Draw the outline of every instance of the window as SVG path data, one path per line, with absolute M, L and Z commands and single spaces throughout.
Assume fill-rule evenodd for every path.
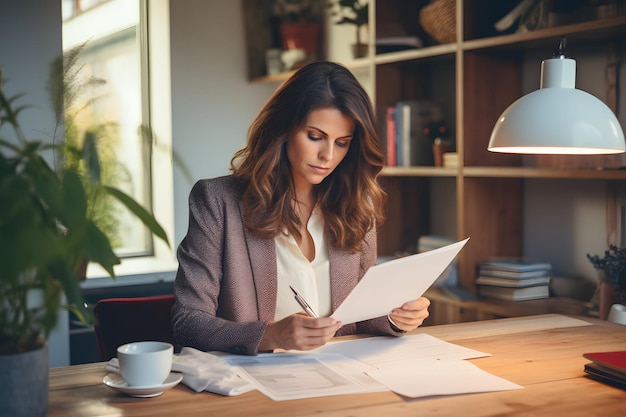
M 154 59 L 149 55 L 148 22 L 161 16 L 161 22 L 167 26 L 166 18 L 167 0 L 150 1 L 150 12 L 147 0 L 62 0 L 64 53 L 78 51 L 76 63 L 64 69 L 72 78 L 75 73 L 74 82 L 65 84 L 74 98 L 66 102 L 66 140 L 74 136 L 80 141 L 87 129 L 97 132 L 103 178 L 107 183 L 123 190 L 148 210 L 158 206 L 160 210 L 152 210 L 170 238 L 173 230 L 171 188 L 166 186 L 172 182 L 162 178 L 158 189 L 154 186 L 161 177 L 171 174 L 170 130 L 165 121 L 158 130 L 150 120 L 154 112 L 167 112 L 168 106 L 163 110 L 155 109 L 151 102 L 149 68 Z M 96 209 L 96 216 L 114 244 L 114 249 L 126 265 L 150 257 L 149 264 L 154 265 L 154 259 L 172 261 L 172 250 L 156 242 L 141 222 L 116 203 L 112 202 Z M 97 268 L 90 265 L 89 276 L 105 275 Z M 160 158 L 158 173 L 151 168 L 155 165 L 155 158 Z M 124 268 L 116 269 L 116 275 L 127 273 Z M 168 120 L 172 117 L 167 113 L 164 119 Z

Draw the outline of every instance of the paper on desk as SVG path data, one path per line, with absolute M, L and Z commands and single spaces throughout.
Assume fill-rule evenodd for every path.
M 386 315 L 394 308 L 399 307 L 406 302 L 420 297 L 430 287 L 457 255 L 470 238 L 446 246 L 421 253 L 397 259 L 370 267 L 359 283 L 331 316 L 344 324 L 348 324 Z
M 447 360 L 419 359 L 414 361 L 399 363 L 379 369 L 365 371 L 368 375 L 398 394 L 413 398 L 440 395 L 447 395 L 499 391 L 519 389 L 523 387 L 482 370 L 473 364 L 463 360 Z
M 384 391 L 388 390 L 385 386 L 372 379 L 365 374 L 371 367 L 343 356 L 331 354 L 273 353 L 275 354 L 262 354 L 255 356 L 242 356 L 230 355 L 225 357 L 230 364 L 239 368 L 246 378 L 254 384 L 259 391 L 275 401 L 280 401 L 307 398 Z
M 334 342 L 306 353 L 295 351 L 291 352 L 246 356 L 225 354 L 222 358 L 232 365 L 239 368 L 242 376 L 253 383 L 259 391 L 276 401 L 344 394 L 364 393 L 392 390 L 400 394 L 412 397 L 514 389 L 520 387 L 473 367 L 463 365 L 463 359 L 483 357 L 489 354 L 444 341 L 427 334 L 417 334 L 400 337 L 374 337 Z
M 491 354 L 471 349 L 455 344 L 447 342 L 427 334 L 406 335 L 402 337 L 372 337 L 329 343 L 313 351 L 326 354 L 339 354 L 379 369 L 388 366 L 401 365 L 409 361 L 422 359 L 433 360 L 457 360 L 470 359 L 491 356 Z

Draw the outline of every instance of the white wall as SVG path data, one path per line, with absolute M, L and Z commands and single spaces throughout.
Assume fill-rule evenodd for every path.
M 241 1 L 205 0 L 175 0 L 170 3 L 171 34 L 173 142 L 174 149 L 191 171 L 194 179 L 213 177 L 228 174 L 231 158 L 236 151 L 245 145 L 247 130 L 254 116 L 277 86 L 276 84 L 252 84 L 247 81 L 247 69 L 245 39 Z M 175 242 L 177 246 L 186 233 L 188 218 L 187 197 L 192 186 L 178 167 L 174 166 Z
M 21 113 L 19 120 L 23 128 L 30 127 L 24 132 L 29 139 L 45 139 L 47 135 L 51 135 L 55 125 L 54 115 L 49 104 L 46 86 L 51 61 L 62 54 L 61 15 L 60 0 L 45 1 L 31 0 L 12 1 L 8 0 L 0 0 L 0 64 L 5 82 L 3 88 L 6 95 L 10 97 L 16 94 L 26 94 L 17 102 L 31 107 Z M 2 130 L 3 137 L 10 136 L 10 130 L 7 128 Z
M 60 0 L 47 1 L 29 0 L 12 1 L 0 0 L 0 64 L 5 82 L 2 89 L 8 97 L 18 94 L 26 94 L 16 103 L 32 106 L 20 113 L 19 120 L 28 139 L 48 140 L 51 136 L 55 125 L 55 119 L 48 98 L 46 87 L 50 63 L 62 54 L 61 19 L 61 11 Z M 67 310 L 59 311 L 59 324 L 48 339 L 49 351 L 49 363 L 50 367 L 68 365 L 70 360 L 69 349 L 69 327 Z M 0 131 L 0 138 L 15 138 L 7 126 Z

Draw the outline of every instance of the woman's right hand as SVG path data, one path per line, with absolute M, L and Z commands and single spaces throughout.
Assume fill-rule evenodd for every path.
M 341 322 L 329 317 L 319 318 L 313 318 L 302 313 L 297 313 L 275 322 L 269 322 L 259 346 L 259 351 L 270 351 L 275 349 L 294 350 L 310 350 L 325 345 L 334 335 L 341 326 Z

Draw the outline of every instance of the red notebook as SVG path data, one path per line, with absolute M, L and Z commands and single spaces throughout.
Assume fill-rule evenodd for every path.
M 584 366 L 585 373 L 590 378 L 606 384 L 626 390 L 626 351 L 613 351 L 611 352 L 604 352 L 584 353 L 583 357 L 592 361 Z
M 610 352 L 601 352 L 587 353 L 583 354 L 583 357 L 590 360 L 595 363 L 622 373 L 626 374 L 626 351 L 614 351 Z

